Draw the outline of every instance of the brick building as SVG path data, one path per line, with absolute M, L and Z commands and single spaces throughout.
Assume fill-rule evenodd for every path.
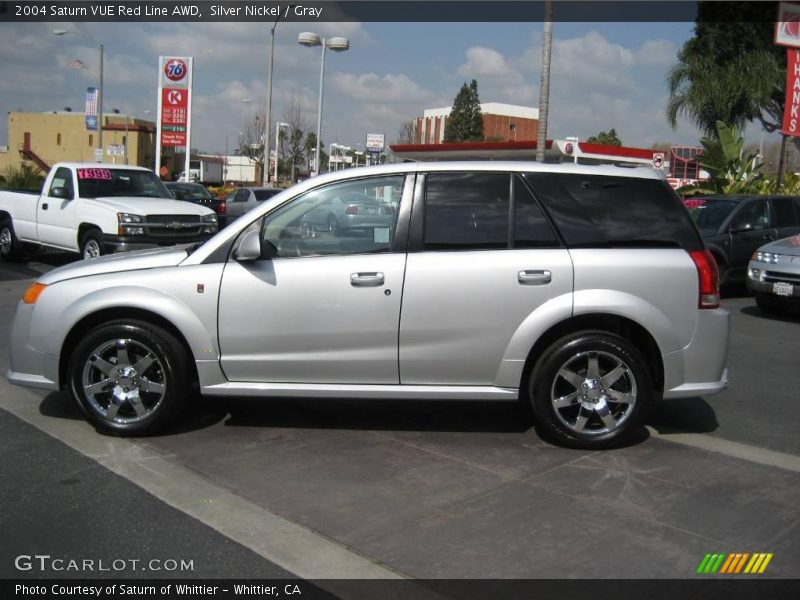
M 538 134 L 539 110 L 535 108 L 498 103 L 484 103 L 480 105 L 483 114 L 484 140 L 491 142 L 500 142 L 536 140 Z M 451 111 L 452 107 L 425 109 L 422 117 L 415 118 L 415 144 L 440 144 L 444 142 L 444 135 L 446 123 Z

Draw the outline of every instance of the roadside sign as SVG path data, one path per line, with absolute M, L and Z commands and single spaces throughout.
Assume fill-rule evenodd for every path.
M 117 156 L 124 156 L 125 152 L 125 144 L 110 144 L 107 146 L 106 153 L 107 155 L 116 157 Z
M 785 109 L 781 131 L 784 135 L 791 136 L 800 136 L 800 50 L 789 48 L 787 51 L 787 65 L 786 84 Z
M 372 151 L 383 152 L 385 145 L 385 136 L 382 134 L 366 134 L 366 140 L 365 149 L 368 151 Z
M 102 148 L 95 148 L 93 152 L 93 157 L 95 162 L 102 162 L 103 160 L 103 152 Z
M 661 169 L 664 165 L 665 155 L 663 152 L 657 152 L 653 154 L 652 163 L 653 167 L 657 169 Z
M 776 21 L 774 40 L 775 44 L 791 47 L 800 47 L 800 4 L 791 2 L 780 2 L 778 6 L 778 15 Z

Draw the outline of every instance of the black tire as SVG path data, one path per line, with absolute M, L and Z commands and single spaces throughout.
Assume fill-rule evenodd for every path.
M 94 258 L 106 254 L 102 238 L 102 233 L 96 229 L 90 229 L 83 234 L 80 241 L 80 254 L 82 259 Z
M 85 335 L 72 353 L 68 369 L 69 385 L 72 395 L 87 418 L 99 432 L 124 436 L 142 436 L 155 434 L 165 429 L 177 418 L 189 398 L 196 393 L 191 358 L 187 350 L 172 334 L 157 326 L 138 320 L 117 320 L 98 326 Z
M 588 449 L 603 449 L 618 446 L 630 441 L 632 436 L 641 431 L 653 394 L 653 380 L 649 366 L 639 350 L 625 339 L 610 333 L 599 331 L 584 331 L 567 336 L 550 345 L 537 362 L 529 379 L 528 393 L 543 437 L 557 444 L 573 448 Z M 604 379 L 613 372 L 620 375 L 613 379 Z M 595 362 L 595 373 L 590 373 L 593 358 Z
M 21 244 L 16 236 L 11 218 L 5 218 L 0 221 L 0 259 L 7 261 L 14 261 L 20 257 Z
M 757 296 L 755 299 L 757 307 L 766 314 L 771 315 L 782 315 L 787 313 L 789 309 L 789 306 L 779 301 L 769 300 L 763 297 Z

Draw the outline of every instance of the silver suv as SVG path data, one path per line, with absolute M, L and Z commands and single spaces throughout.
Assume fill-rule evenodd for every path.
M 310 179 L 263 203 L 203 244 L 102 257 L 53 270 L 31 285 L 17 308 L 11 340 L 10 382 L 52 390 L 68 388 L 89 420 L 102 432 L 140 436 L 163 430 L 195 395 L 222 396 L 530 401 L 541 433 L 554 442 L 580 448 L 603 448 L 620 443 L 642 425 L 649 405 L 657 398 L 693 397 L 719 392 L 727 385 L 726 362 L 729 316 L 719 305 L 716 265 L 677 196 L 651 170 L 512 162 L 451 163 L 390 165 L 344 171 Z M 309 215 L 335 197 L 362 195 L 394 206 L 392 220 L 355 232 L 319 227 L 311 237 L 302 229 Z

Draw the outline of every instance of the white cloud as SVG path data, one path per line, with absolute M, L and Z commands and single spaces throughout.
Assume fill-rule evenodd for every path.
M 466 52 L 467 62 L 458 68 L 458 73 L 466 77 L 484 80 L 487 79 L 508 84 L 518 84 L 523 81 L 523 77 L 515 68 L 511 66 L 500 52 L 490 48 L 478 46 L 469 48 Z
M 421 87 L 405 74 L 391 74 L 379 75 L 375 73 L 368 73 L 357 75 L 346 73 L 338 73 L 333 76 L 330 83 L 336 92 L 352 99 L 367 102 L 380 102 L 390 104 L 397 104 L 422 103 L 433 98 L 433 94 Z

